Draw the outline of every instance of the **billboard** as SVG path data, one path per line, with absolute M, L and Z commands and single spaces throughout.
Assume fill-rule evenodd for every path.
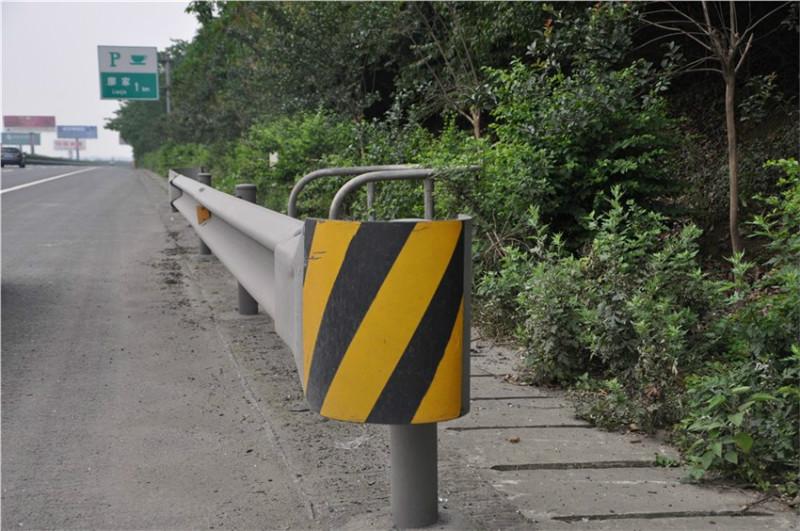
M 41 137 L 40 133 L 28 132 L 24 133 L 20 132 L 2 132 L 2 144 L 15 145 L 40 145 L 41 141 Z
M 82 138 L 97 139 L 97 126 L 77 125 L 57 126 L 57 138 Z
M 64 151 L 77 149 L 82 150 L 86 150 L 86 141 L 83 139 L 58 139 L 58 138 L 54 140 L 54 150 Z
M 27 116 L 3 115 L 3 125 L 8 132 L 51 132 L 55 130 L 56 122 L 54 116 Z

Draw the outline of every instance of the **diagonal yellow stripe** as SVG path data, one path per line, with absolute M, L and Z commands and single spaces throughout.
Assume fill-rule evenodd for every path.
M 458 417 L 461 411 L 461 406 L 463 340 L 463 298 L 443 357 L 440 362 L 430 386 L 418 408 L 412 420 L 412 424 L 434 422 L 441 419 Z
M 359 422 L 365 421 L 403 354 L 430 302 L 443 276 L 459 238 L 461 230 L 461 221 L 418 222 L 380 288 L 341 362 L 323 403 L 321 414 L 328 417 Z
M 323 315 L 329 296 L 345 257 L 348 248 L 361 223 L 353 222 L 319 221 L 316 226 L 307 262 L 306 279 L 303 286 L 303 332 L 304 370 L 303 381 L 304 389 L 307 385 L 315 345 Z

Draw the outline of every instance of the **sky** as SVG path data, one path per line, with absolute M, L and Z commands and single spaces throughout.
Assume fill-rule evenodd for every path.
M 188 2 L 15 2 L 0 0 L 2 4 L 2 77 L 0 85 L 3 115 L 55 115 L 57 125 L 97 125 L 99 139 L 87 139 L 87 150 L 81 152 L 81 158 L 103 158 L 132 159 L 131 147 L 120 145 L 118 132 L 103 129 L 107 118 L 113 117 L 121 102 L 100 99 L 97 45 L 127 46 L 154 46 L 161 50 L 172 44 L 172 40 L 191 40 L 197 29 L 196 17 L 184 12 Z M 56 133 L 41 134 L 41 145 L 34 148 L 38 154 L 66 156 L 66 152 L 52 149 Z

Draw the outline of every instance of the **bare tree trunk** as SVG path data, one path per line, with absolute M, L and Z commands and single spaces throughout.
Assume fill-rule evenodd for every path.
M 481 136 L 481 112 L 480 108 L 474 107 L 470 107 L 470 118 L 469 120 L 472 126 L 474 138 L 479 139 Z
M 738 223 L 738 159 L 736 133 L 735 110 L 735 74 L 728 71 L 724 77 L 726 86 L 725 95 L 726 128 L 727 132 L 729 177 L 729 227 L 732 252 L 739 253 L 742 249 L 742 243 Z

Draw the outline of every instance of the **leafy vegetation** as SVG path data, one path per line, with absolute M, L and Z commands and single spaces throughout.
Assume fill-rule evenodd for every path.
M 553 3 L 519 2 L 374 3 L 192 2 L 189 9 L 201 23 L 193 42 L 178 42 L 164 52 L 172 61 L 172 111 L 169 116 L 160 102 L 128 102 L 108 124 L 133 145 L 137 164 L 164 173 L 169 166 L 202 165 L 211 169 L 218 187 L 230 191 L 237 182 L 255 182 L 262 204 L 283 211 L 291 184 L 304 174 L 324 166 L 408 163 L 440 168 L 435 190 L 437 216 L 470 215 L 475 219 L 475 317 L 485 332 L 517 340 L 527 351 L 522 373 L 531 381 L 569 387 L 579 415 L 607 429 L 671 429 L 695 477 L 718 474 L 789 494 L 797 491 L 800 299 L 800 203 L 797 138 L 798 12 L 795 4 Z M 373 213 L 379 219 L 422 215 L 422 192 L 417 183 L 380 184 Z M 340 180 L 314 181 L 300 200 L 301 215 L 323 216 Z M 368 214 L 362 195 L 347 204 L 347 215 L 360 219 Z

